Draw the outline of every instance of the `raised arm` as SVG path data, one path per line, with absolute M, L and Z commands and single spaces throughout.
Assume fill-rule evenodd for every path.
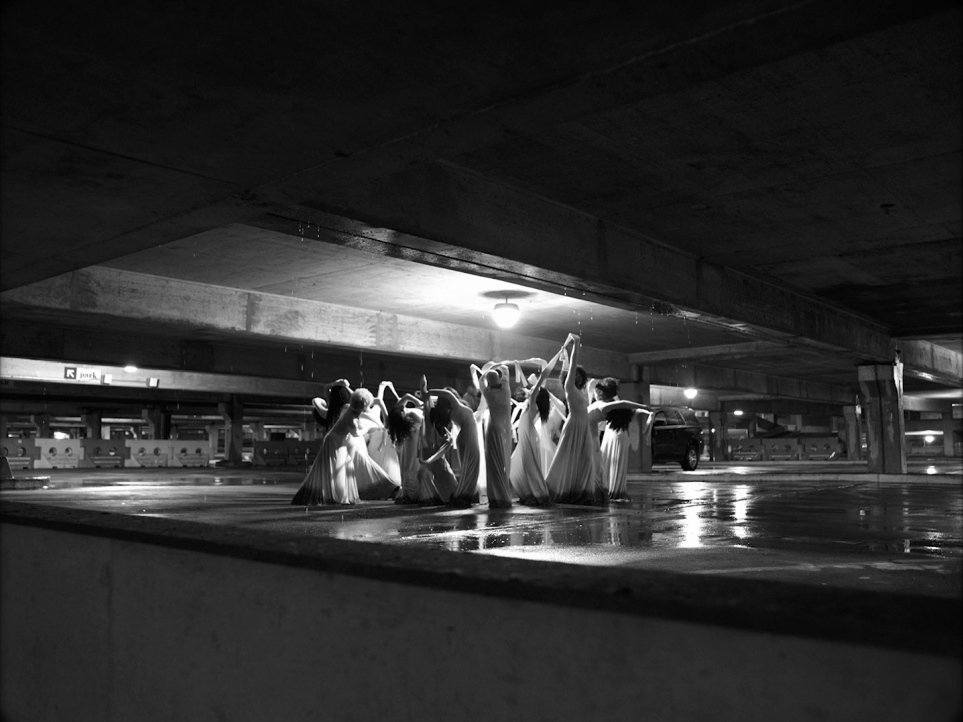
M 434 446 L 437 442 L 438 433 L 430 419 L 432 405 L 431 396 L 429 392 L 426 376 L 421 375 L 418 392 L 423 403 L 424 420 L 423 429 L 423 443 L 429 446 Z
M 451 402 L 453 406 L 457 405 L 466 409 L 470 412 L 473 410 L 467 405 L 463 399 L 450 391 L 450 390 L 442 388 L 443 389 L 430 389 L 428 394 L 442 398 L 446 398 Z
M 530 392 L 530 398 L 534 398 L 538 393 L 545 382 L 547 381 L 563 353 L 561 348 L 548 362 L 544 362 L 539 375 L 537 379 L 532 386 Z
M 503 365 L 511 367 L 517 365 L 534 365 L 540 368 L 544 366 L 547 362 L 543 359 L 539 357 L 533 357 L 528 359 L 518 360 L 514 359 L 510 360 L 505 360 L 497 362 L 490 362 L 496 365 Z
M 596 402 L 595 406 L 606 412 L 622 409 L 631 409 L 639 412 L 643 412 L 650 416 L 654 414 L 648 406 L 640 403 L 627 400 L 619 400 L 604 402 Z
M 451 447 L 453 442 L 451 435 L 447 430 L 443 430 L 443 434 L 440 434 L 444 440 L 444 442 L 432 455 L 427 458 L 423 459 L 419 457 L 420 462 L 427 465 L 433 463 L 444 456 Z
M 573 396 L 580 392 L 575 384 L 575 370 L 579 364 L 580 337 L 570 333 L 566 341 L 566 346 L 569 347 L 568 356 L 568 366 L 565 385 L 566 396 Z
M 410 403 L 415 405 L 416 407 L 420 408 L 424 406 L 423 401 L 415 396 L 409 393 L 405 393 L 402 397 L 399 398 L 398 405 L 406 406 Z
M 469 370 L 473 387 L 476 391 L 480 391 L 481 388 L 480 383 L 480 377 L 482 373 L 482 369 L 475 364 L 470 364 Z
M 382 421 L 386 420 L 388 415 L 388 411 L 386 406 L 382 398 L 378 397 L 373 399 L 371 406 L 368 408 L 376 408 L 380 409 L 382 416 Z
M 384 380 L 380 382 L 376 398 L 383 400 L 385 390 L 390 389 L 394 393 L 395 397 L 399 397 L 399 395 L 395 389 L 393 383 L 390 381 Z

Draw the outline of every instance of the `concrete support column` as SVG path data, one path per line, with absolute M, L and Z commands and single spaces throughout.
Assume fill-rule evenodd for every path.
M 142 417 L 147 423 L 146 433 L 148 439 L 165 439 L 169 438 L 170 430 L 170 414 L 160 407 L 152 406 L 142 410 Z
M 620 398 L 630 400 L 647 405 L 651 405 L 651 385 L 649 380 L 650 376 L 648 369 L 633 364 L 631 380 L 620 383 Z M 640 453 L 631 455 L 629 463 L 629 472 L 642 473 L 652 473 L 652 445 L 651 426 L 644 437 L 640 437 L 639 441 Z
M 208 424 L 206 429 L 208 441 L 210 445 L 212 458 L 217 455 L 218 433 L 221 425 L 213 424 Z
M 81 417 L 82 422 L 84 425 L 87 439 L 102 439 L 102 414 L 98 411 L 83 411 Z
M 225 453 L 224 462 L 228 465 L 239 465 L 243 463 L 242 449 L 243 441 L 243 404 L 240 398 L 232 394 L 228 402 L 219 404 L 219 411 L 225 421 Z
M 900 473 L 905 474 L 907 470 L 904 433 L 905 429 L 903 407 L 902 363 L 897 362 L 893 364 L 863 365 L 857 368 L 865 418 L 869 471 L 877 473 Z
M 726 432 L 725 428 L 726 416 L 724 412 L 709 411 L 710 426 L 716 430 L 711 435 L 710 443 L 712 444 L 711 456 L 713 461 L 722 461 L 727 459 L 726 448 Z
M 944 457 L 951 458 L 955 456 L 954 445 L 954 420 L 951 412 L 944 412 L 942 415 L 943 447 Z
M 268 441 L 268 436 L 265 428 L 263 422 L 254 422 L 250 424 L 253 432 L 254 439 L 258 441 Z
M 50 421 L 49 414 L 45 413 L 40 413 L 42 414 L 31 415 L 30 420 L 37 430 L 37 438 L 52 438 L 52 434 L 50 426 Z
M 861 446 L 860 439 L 859 418 L 855 406 L 846 406 L 842 408 L 846 425 L 845 432 L 845 438 L 847 450 L 847 460 L 858 460 L 861 456 Z
M 0 414 L 0 439 L 6 439 L 8 436 L 8 429 L 7 416 Z

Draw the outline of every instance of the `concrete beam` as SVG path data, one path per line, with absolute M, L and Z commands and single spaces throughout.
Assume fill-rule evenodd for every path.
M 489 330 L 276 295 L 219 287 L 97 267 L 92 267 L 3 293 L 4 304 L 140 320 L 148 324 L 171 325 L 179 328 L 221 331 L 240 337 L 263 338 L 375 351 L 379 353 L 474 362 L 502 359 L 554 356 L 564 339 L 544 340 Z M 631 369 L 625 355 L 592 348 L 583 348 L 582 363 L 591 374 L 628 378 Z
M 778 285 L 704 261 L 638 233 L 450 165 L 432 164 L 366 185 L 336 189 L 313 201 L 313 209 L 287 217 L 276 213 L 256 225 L 302 238 L 321 236 L 327 240 L 361 250 L 487 276 L 558 293 L 583 292 L 587 300 L 618 307 L 649 310 L 655 302 L 662 312 L 721 327 L 766 341 L 785 339 L 820 350 L 855 354 L 860 362 L 881 362 L 892 359 L 893 343 L 884 326 Z M 307 222 L 318 232 L 302 232 Z
M 730 400 L 725 402 L 725 408 L 730 411 L 737 408 L 747 414 L 774 414 L 782 417 L 793 415 L 816 416 L 843 416 L 845 407 L 837 404 L 787 400 Z
M 896 343 L 900 353 L 904 375 L 911 376 L 936 383 L 958 388 L 963 387 L 963 354 L 927 341 L 900 339 Z
M 784 351 L 787 346 L 783 343 L 761 341 L 722 345 L 707 347 L 683 348 L 664 351 L 633 353 L 629 355 L 629 361 L 634 364 L 649 365 L 670 361 L 681 361 L 705 359 L 741 358 L 773 351 Z
M 951 414 L 954 404 L 958 405 L 963 403 L 963 398 L 927 398 L 908 395 L 903 395 L 903 407 L 905 411 L 915 411 L 938 412 L 944 414 Z
M 691 386 L 700 390 L 738 392 L 764 399 L 788 399 L 825 404 L 848 405 L 854 403 L 856 378 L 853 388 L 780 377 L 754 372 L 742 371 L 702 365 L 686 364 L 684 368 L 680 366 L 646 366 L 651 384 L 684 387 Z
M 133 374 L 127 374 L 121 366 L 82 364 L 82 366 L 98 371 L 102 378 L 106 373 L 112 377 L 109 384 L 98 381 L 88 383 L 65 378 L 65 368 L 77 364 L 11 357 L 1 357 L 0 362 L 0 378 L 7 380 L 43 382 L 75 387 L 147 388 L 147 378 L 158 378 L 159 388 L 212 393 L 239 394 L 252 396 L 285 397 L 303 400 L 317 394 L 318 383 L 265 378 L 152 369 L 141 369 Z

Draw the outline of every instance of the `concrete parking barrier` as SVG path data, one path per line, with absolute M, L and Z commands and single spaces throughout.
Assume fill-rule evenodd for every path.
M 15 470 L 32 469 L 39 454 L 39 450 L 33 438 L 7 438 L 2 440 L 2 448 L 0 448 L 0 454 L 7 462 L 10 469 Z
M 127 439 L 126 444 L 130 450 L 129 458 L 124 464 L 133 467 L 167 467 L 172 465 L 173 451 L 173 445 L 175 441 L 160 439 Z
M 81 439 L 83 457 L 78 465 L 83 468 L 122 468 L 130 452 L 124 440 L 86 439 Z
M 83 452 L 80 439 L 58 439 L 36 438 L 35 443 L 39 451 L 34 467 L 46 469 L 55 468 L 77 468 L 83 456 Z
M 212 456 L 210 442 L 197 440 L 173 440 L 172 444 L 173 452 L 171 459 L 171 467 L 208 467 Z

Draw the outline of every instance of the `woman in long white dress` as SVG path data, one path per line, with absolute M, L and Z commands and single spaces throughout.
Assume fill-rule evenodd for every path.
M 556 452 L 561 433 L 566 417 L 564 404 L 546 388 L 542 385 L 537 394 L 533 394 L 537 413 L 535 417 L 535 427 L 539 440 L 540 461 L 543 475 L 547 474 Z
M 295 505 L 342 504 L 356 504 L 363 498 L 389 498 L 398 487 L 390 477 L 368 456 L 366 443 L 358 428 L 358 418 L 372 405 L 373 397 L 366 389 L 360 389 L 351 393 L 348 405 L 343 408 L 338 418 L 333 423 L 324 438 L 319 452 L 291 503 Z
M 479 434 L 473 409 L 456 393 L 449 388 L 434 389 L 429 392 L 440 399 L 446 399 L 450 405 L 450 421 L 458 430 L 453 442 L 448 442 L 447 447 L 453 443 L 458 455 L 459 469 L 456 487 L 448 502 L 454 506 L 468 506 L 479 501 L 479 492 L 478 485 L 480 466 Z
M 457 489 L 457 477 L 447 457 L 452 453 L 449 428 L 451 404 L 447 398 L 432 397 L 429 391 L 426 377 L 422 375 L 419 389 L 424 405 L 423 443 L 420 452 L 423 458 L 421 462 L 424 468 L 418 472 L 421 483 L 419 503 L 426 504 L 448 503 Z
M 400 461 L 395 447 L 387 427 L 388 411 L 384 401 L 384 392 L 389 382 L 382 382 L 372 404 L 359 418 L 359 430 L 365 438 L 368 455 L 377 465 L 381 467 L 396 484 L 400 487 L 402 483 Z
M 423 402 L 409 392 L 400 397 L 391 381 L 382 381 L 379 387 L 379 395 L 386 410 L 385 426 L 397 459 L 401 488 L 395 500 L 397 504 L 415 503 L 419 501 L 420 482 L 419 477 L 420 466 L 419 459 L 423 441 L 424 425 Z M 385 401 L 385 391 L 390 391 L 394 396 Z
M 484 445 L 488 500 L 490 508 L 507 508 L 512 506 L 512 493 L 510 477 L 511 454 L 512 450 L 511 405 L 512 400 L 508 367 L 504 365 L 497 365 L 484 373 L 481 378 L 482 392 L 489 409 L 489 421 L 486 429 Z
M 535 401 L 543 385 L 550 375 L 562 353 L 561 349 L 541 370 L 539 377 L 528 391 L 528 399 L 522 403 L 517 422 L 517 443 L 511 457 L 510 478 L 512 488 L 522 504 L 538 506 L 544 506 L 551 503 L 551 496 L 546 483 L 542 466 L 541 441 L 536 426 L 538 411 Z
M 596 402 L 592 407 L 604 409 L 605 426 L 600 448 L 601 468 L 600 495 L 605 499 L 612 501 L 627 501 L 627 473 L 630 450 L 637 449 L 639 436 L 644 438 L 655 415 L 644 405 L 620 399 L 618 395 L 619 386 L 616 378 L 608 377 L 598 382 L 595 387 Z M 643 417 L 644 421 L 639 425 L 639 417 Z
M 600 469 L 600 454 L 596 423 L 602 419 L 602 411 L 594 411 L 590 419 L 588 409 L 589 403 L 584 391 L 588 376 L 579 364 L 580 338 L 570 333 L 563 347 L 567 357 L 564 374 L 564 387 L 569 413 L 561 432 L 556 452 L 546 476 L 546 483 L 554 501 L 559 503 L 592 504 L 595 499 L 596 480 Z

